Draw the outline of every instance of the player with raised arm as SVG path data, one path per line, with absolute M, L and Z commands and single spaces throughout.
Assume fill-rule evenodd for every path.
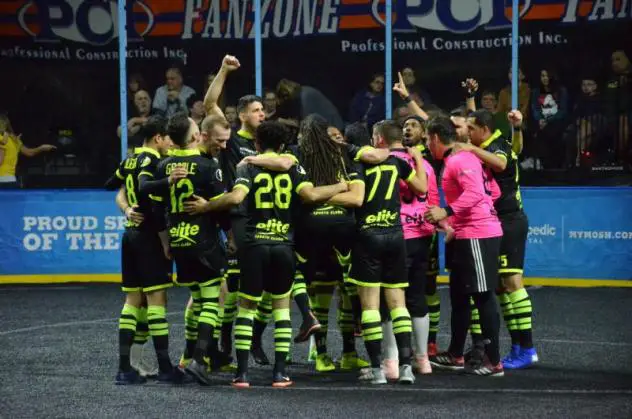
M 241 388 L 250 386 L 248 378 L 248 359 L 252 343 L 255 309 L 264 292 L 268 292 L 272 297 L 273 314 L 275 321 L 275 359 L 272 386 L 285 388 L 293 383 L 285 373 L 286 356 L 290 346 L 292 333 L 289 307 L 292 284 L 294 277 L 294 243 L 293 208 L 298 202 L 298 198 L 307 203 L 323 202 L 335 195 L 348 189 L 346 181 L 326 186 L 315 187 L 307 180 L 305 170 L 299 165 L 293 165 L 288 171 L 275 171 L 248 164 L 238 167 L 236 184 L 231 192 L 214 202 L 208 202 L 202 199 L 188 204 L 189 211 L 198 212 L 211 211 L 226 206 L 242 205 L 245 210 L 246 218 L 244 244 L 240 261 L 241 276 L 240 283 L 240 302 L 235 328 L 235 343 L 238 365 L 238 370 L 232 385 Z M 259 150 L 265 155 L 277 156 L 287 139 L 288 132 L 280 122 L 264 122 L 257 128 L 256 143 Z

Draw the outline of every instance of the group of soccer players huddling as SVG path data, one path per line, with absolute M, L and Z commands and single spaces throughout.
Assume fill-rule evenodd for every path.
M 176 384 L 193 379 L 208 386 L 213 371 L 234 371 L 233 387 L 250 387 L 248 368 L 250 355 L 260 365 L 270 364 L 262 344 L 263 332 L 272 317 L 274 322 L 273 387 L 286 387 L 293 384 L 286 371 L 292 343 L 308 342 L 316 371 L 358 370 L 360 380 L 380 385 L 391 381 L 414 384 L 416 374 L 432 374 L 432 368 L 458 370 L 481 376 L 502 376 L 505 369 L 522 369 L 539 361 L 531 337 L 531 300 L 521 280 L 528 226 L 521 202 L 517 156 L 522 148 L 522 115 L 516 110 L 507 115 L 514 128 L 511 142 L 500 135 L 489 112 L 472 110 L 476 81 L 466 81 L 468 111 L 428 115 L 410 97 L 401 79 L 393 88 L 408 104 L 411 114 L 402 124 L 387 119 L 374 125 L 371 139 L 364 140 L 350 129 L 345 139 L 317 114 L 301 120 L 296 145 L 282 122 L 266 121 L 261 98 L 248 94 L 237 103 L 241 129 L 233 133 L 217 103 L 228 75 L 240 66 L 236 57 L 226 56 L 204 99 L 207 115 L 199 126 L 184 113 L 167 119 L 153 115 L 143 126 L 144 145 L 132 151 L 105 186 L 119 190 L 115 200 L 128 219 L 122 242 L 122 287 L 126 297 L 119 321 L 119 368 L 116 384 L 139 384 L 146 381 L 147 369 L 139 358 L 139 349 L 152 337 L 158 363 L 156 381 Z M 185 350 L 176 367 L 169 356 L 169 325 L 166 317 L 167 289 L 175 284 L 191 290 L 185 313 Z M 440 307 L 437 285 L 439 232 L 445 233 L 446 269 L 450 271 L 451 338 L 448 350 L 439 352 L 436 344 Z M 337 366 L 327 351 L 329 307 L 336 289 L 339 297 L 337 318 L 344 348 Z M 501 360 L 499 341 L 500 320 L 497 297 L 512 341 L 511 352 Z M 293 299 L 303 319 L 299 331 L 293 332 L 289 309 Z M 370 360 L 359 358 L 355 340 L 361 334 Z M 468 330 L 472 340 L 471 350 L 465 353 Z M 440 206 L 439 182 L 447 205 Z M 177 272 L 172 281 L 173 261 Z

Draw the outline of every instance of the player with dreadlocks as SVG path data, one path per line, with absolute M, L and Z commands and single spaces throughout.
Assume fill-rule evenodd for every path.
M 321 325 L 315 334 L 317 343 L 316 370 L 320 372 L 334 371 L 335 366 L 327 351 L 326 342 L 329 306 L 336 285 L 340 283 L 342 292 L 341 306 L 338 312 L 338 321 L 343 337 L 343 356 L 340 363 L 340 368 L 346 370 L 369 366 L 364 360 L 359 359 L 355 350 L 354 329 L 354 312 L 361 313 L 355 285 L 343 283 L 348 269 L 349 255 L 354 233 L 354 220 L 352 208 L 360 205 L 364 191 L 363 183 L 357 180 L 353 160 L 357 159 L 369 163 L 383 161 L 389 154 L 370 147 L 359 147 L 332 140 L 328 132 L 327 122 L 319 115 L 310 115 L 302 121 L 299 132 L 299 144 L 289 149 L 298 159 L 314 185 L 325 185 L 344 177 L 350 181 L 350 191 L 335 197 L 328 203 L 315 207 L 303 207 L 298 216 L 300 221 L 297 227 L 297 254 L 308 257 L 304 269 L 307 282 L 314 287 L 313 292 L 312 307 Z M 279 159 L 258 156 L 246 158 L 248 163 L 270 167 L 281 167 Z M 310 336 L 304 324 L 294 342 L 304 342 Z M 300 238 L 309 238 L 309 242 Z

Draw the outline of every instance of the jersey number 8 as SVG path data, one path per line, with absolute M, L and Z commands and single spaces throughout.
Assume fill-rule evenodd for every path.
M 278 175 L 273 178 L 269 173 L 259 173 L 254 180 L 254 185 L 256 186 L 255 201 L 256 208 L 261 209 L 271 209 L 275 207 L 282 209 L 288 209 L 291 201 L 292 183 L 290 176 L 286 173 Z M 274 197 L 270 196 L 274 188 Z

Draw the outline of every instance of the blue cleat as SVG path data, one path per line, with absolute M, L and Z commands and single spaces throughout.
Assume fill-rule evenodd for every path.
M 510 353 L 505 356 L 501 361 L 502 362 L 504 367 L 507 368 L 507 364 L 511 362 L 520 355 L 521 351 L 521 349 L 520 345 L 513 345 L 512 344 Z
M 115 381 L 115 385 L 135 385 L 142 384 L 146 382 L 146 378 L 142 377 L 137 371 L 132 369 L 131 371 L 125 372 L 119 371 L 116 376 Z
M 535 348 L 525 348 L 520 350 L 518 356 L 507 362 L 503 362 L 504 369 L 523 369 L 528 368 L 539 362 L 539 359 Z

